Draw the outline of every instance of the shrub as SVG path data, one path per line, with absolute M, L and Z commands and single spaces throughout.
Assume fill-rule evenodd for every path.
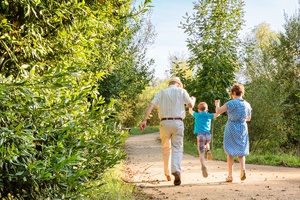
M 111 105 L 103 106 L 101 98 L 87 98 L 94 90 L 78 90 L 78 88 L 59 87 L 53 88 L 42 85 L 38 86 L 29 84 L 29 82 L 11 82 L 6 79 L 2 79 L 0 90 L 1 101 L 0 118 L 1 131 L 0 152 L 0 186 L 1 198 L 32 199 L 47 199 L 79 198 L 86 189 L 85 183 L 94 180 L 100 180 L 104 172 L 125 157 L 121 147 L 124 142 L 125 132 L 117 131 L 117 123 L 113 117 Z

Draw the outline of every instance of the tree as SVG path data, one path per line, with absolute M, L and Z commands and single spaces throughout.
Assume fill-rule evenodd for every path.
M 299 19 L 299 12 L 291 17 L 285 16 L 286 20 L 284 32 L 278 34 L 270 30 L 270 27 L 266 24 L 261 24 L 254 29 L 252 35 L 249 40 L 246 52 L 246 75 L 249 81 L 246 94 L 253 108 L 253 117 L 249 126 L 250 138 L 252 145 L 252 150 L 257 151 L 261 151 L 270 150 L 274 153 L 285 151 L 299 153 L 299 106 L 299 76 L 300 72 L 299 61 L 300 54 L 299 49 L 300 44 L 299 31 L 300 17 Z
M 274 62 L 273 51 L 274 53 L 273 46 L 279 45 L 278 35 L 276 32 L 272 31 L 269 25 L 265 23 L 261 23 L 253 29 L 251 33 L 246 38 L 245 55 L 245 74 L 248 82 L 246 90 L 246 96 L 245 96 L 250 103 L 253 109 L 252 114 L 252 119 L 249 125 L 251 147 L 251 151 L 263 151 L 272 149 L 276 150 L 280 143 L 283 134 L 280 127 L 283 125 L 283 119 L 282 112 L 279 113 L 278 106 L 282 100 L 281 96 L 274 92 L 279 85 L 274 80 L 275 75 L 276 77 L 277 69 L 276 62 Z
M 108 104 L 111 100 L 115 100 L 119 118 L 125 127 L 135 126 L 137 122 L 134 113 L 137 97 L 149 83 L 153 78 L 154 71 L 150 69 L 154 63 L 153 59 L 147 60 L 146 53 L 148 48 L 153 42 L 155 35 L 153 26 L 147 18 L 142 17 L 137 21 L 126 21 L 123 23 L 130 24 L 129 28 L 131 34 L 127 34 L 126 40 L 124 40 L 119 44 L 122 48 L 117 56 L 123 59 L 117 62 L 116 62 L 111 72 L 103 77 L 99 82 L 99 92 L 101 96 L 103 96 Z M 117 60 L 120 58 L 114 58 Z
M 279 35 L 280 44 L 273 49 L 275 49 L 274 58 L 276 59 L 277 69 L 277 73 L 275 77 L 275 80 L 278 85 L 277 90 L 274 90 L 284 99 L 281 103 L 282 113 L 284 114 L 285 124 L 284 131 L 287 135 L 284 147 L 289 150 L 296 150 L 299 155 L 300 149 L 299 150 L 300 142 L 300 135 L 299 137 L 300 127 L 299 123 L 300 115 L 299 105 L 300 87 L 300 21 L 300 7 L 293 15 L 289 17 L 285 14 L 285 19 L 286 21 L 284 25 L 285 31 Z
M 226 0 L 200 0 L 194 3 L 194 13 L 191 15 L 186 14 L 185 18 L 186 22 L 181 24 L 183 29 L 188 34 L 187 45 L 191 55 L 189 56 L 188 64 L 196 73 L 191 83 L 186 85 L 192 95 L 196 95 L 200 99 L 207 102 L 210 108 L 212 108 L 214 104 L 214 100 L 218 98 L 223 102 L 228 99 L 228 89 L 235 80 L 234 72 L 238 71 L 240 67 L 238 56 L 239 42 L 238 33 L 242 28 L 242 22 L 243 12 L 242 8 L 244 4 L 241 0 L 230 1 Z
M 176 52 L 174 53 L 169 55 L 169 65 L 168 67 L 170 68 L 169 73 L 171 77 L 174 76 L 178 75 L 181 71 L 182 72 L 184 73 L 180 76 L 187 77 L 188 77 L 192 76 L 192 72 L 188 66 L 187 63 L 187 59 L 185 54 L 183 53 Z

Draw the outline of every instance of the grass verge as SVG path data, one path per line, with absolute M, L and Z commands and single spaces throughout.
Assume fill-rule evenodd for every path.
M 93 189 L 89 194 L 85 200 L 113 200 L 111 199 L 120 200 L 148 200 L 152 198 L 146 195 L 138 188 L 131 184 L 126 183 L 123 179 L 124 175 L 124 164 L 122 163 L 107 171 L 104 175 L 103 181 L 105 184 Z M 156 126 L 149 126 L 142 132 L 139 127 L 131 128 L 129 132 L 129 136 L 141 135 L 144 134 L 158 132 L 159 128 Z M 93 183 L 96 184 L 98 183 Z
M 148 197 L 142 193 L 140 189 L 131 184 L 126 183 L 123 179 L 124 175 L 124 164 L 119 164 L 114 167 L 106 172 L 102 181 L 104 184 L 98 187 L 93 189 L 87 196 L 88 197 L 84 199 L 86 200 L 110 200 L 114 199 L 115 200 L 137 200 L 135 199 L 143 200 L 147 200 L 151 198 L 149 197 Z
M 246 158 L 246 163 L 249 164 L 269 165 L 274 166 L 296 167 L 300 167 L 300 159 L 299 157 L 288 154 L 269 154 L 271 153 L 258 154 L 251 152 L 250 153 Z M 197 146 L 195 142 L 187 141 L 188 140 L 184 141 L 184 152 L 191 155 L 198 156 L 198 151 Z M 213 159 L 213 160 L 217 160 L 226 161 L 227 157 L 226 153 L 224 152 L 223 148 L 220 148 L 216 149 L 212 149 Z M 235 157 L 235 161 L 238 162 L 237 157 Z
M 136 135 L 140 135 L 150 133 L 159 132 L 159 127 L 157 126 L 147 126 L 145 130 L 143 131 L 141 131 L 139 127 L 136 127 L 131 129 L 129 135 L 130 133 L 130 136 Z

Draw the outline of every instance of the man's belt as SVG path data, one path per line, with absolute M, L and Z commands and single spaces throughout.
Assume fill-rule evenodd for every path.
M 161 121 L 168 120 L 181 120 L 182 122 L 182 118 L 162 118 Z

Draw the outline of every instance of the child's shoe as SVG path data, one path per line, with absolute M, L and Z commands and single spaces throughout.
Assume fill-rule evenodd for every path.
M 202 169 L 201 167 L 203 177 L 206 178 L 208 177 L 207 169 L 206 166 L 202 165 Z
M 207 152 L 207 160 L 212 160 L 212 154 L 210 150 L 208 151 Z

